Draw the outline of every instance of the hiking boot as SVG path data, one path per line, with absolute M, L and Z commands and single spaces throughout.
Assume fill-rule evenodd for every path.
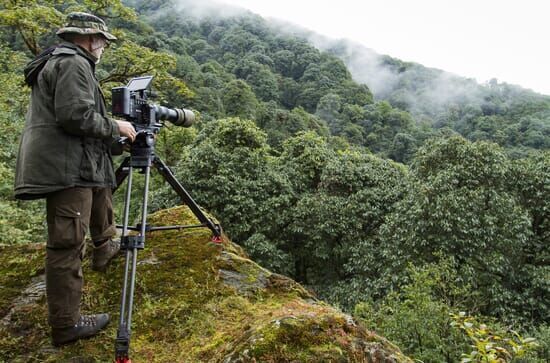
M 93 248 L 92 255 L 92 264 L 91 268 L 96 271 L 105 272 L 108 266 L 110 261 L 119 254 L 120 248 L 120 241 L 108 239 L 102 245 Z
M 54 346 L 58 346 L 76 341 L 77 340 L 87 338 L 95 335 L 107 325 L 109 321 L 109 314 L 95 314 L 93 315 L 81 315 L 78 321 L 74 326 L 65 328 L 52 328 L 52 342 Z

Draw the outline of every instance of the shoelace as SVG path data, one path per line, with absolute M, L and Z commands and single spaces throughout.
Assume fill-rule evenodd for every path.
M 120 249 L 120 242 L 118 241 L 111 241 L 113 242 L 110 247 L 112 251 Z
M 119 243 L 118 241 L 110 240 L 106 243 L 108 243 L 108 250 L 111 252 L 115 250 L 119 249 Z
M 94 326 L 96 325 L 96 321 L 95 316 L 91 315 L 82 315 L 76 325 L 77 326 Z

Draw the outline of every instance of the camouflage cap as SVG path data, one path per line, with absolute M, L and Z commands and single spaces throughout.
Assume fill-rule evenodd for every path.
M 115 36 L 109 33 L 104 21 L 98 17 L 94 15 L 82 12 L 73 12 L 67 15 L 67 22 L 63 27 L 58 30 L 56 34 L 63 39 L 65 34 L 74 34 L 91 35 L 100 34 L 108 40 L 112 41 L 117 39 Z

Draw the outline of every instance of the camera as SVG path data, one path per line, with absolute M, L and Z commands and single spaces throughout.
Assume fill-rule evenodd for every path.
M 113 116 L 121 117 L 134 124 L 136 130 L 142 129 L 155 128 L 159 129 L 162 125 L 158 122 L 166 120 L 177 126 L 189 127 L 194 123 L 195 117 L 192 111 L 182 108 L 170 108 L 148 103 L 147 99 L 154 96 L 150 89 L 153 76 L 145 76 L 131 79 L 126 86 L 112 88 L 112 112 Z

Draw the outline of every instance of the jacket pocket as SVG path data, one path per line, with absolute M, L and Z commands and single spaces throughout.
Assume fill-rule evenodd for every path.
M 104 183 L 105 179 L 105 158 L 102 145 L 91 142 L 84 141 L 83 144 L 83 150 L 81 163 L 80 168 L 80 177 L 84 180 L 92 182 Z
M 53 223 L 49 222 L 48 225 L 48 247 L 58 249 L 74 248 L 81 245 L 83 243 L 85 235 L 85 228 L 80 211 L 73 210 L 72 208 L 65 206 L 56 207 Z

